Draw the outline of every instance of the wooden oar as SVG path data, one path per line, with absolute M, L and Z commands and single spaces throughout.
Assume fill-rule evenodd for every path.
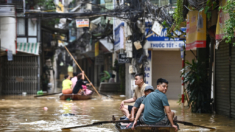
M 120 120 L 116 121 L 114 120 L 112 121 L 105 121 L 95 122 L 91 124 L 78 126 L 63 128 L 62 129 L 62 130 L 75 129 L 75 128 L 88 127 L 99 125 L 100 125 L 108 123 L 116 123 L 120 122 L 127 123 L 132 122 L 128 120 Z M 198 125 L 194 125 L 193 123 L 182 121 L 176 120 L 176 122 L 180 123 L 185 125 L 198 127 L 205 128 L 213 130 L 215 130 L 215 128 L 202 126 Z
M 33 97 L 37 97 L 47 96 L 51 95 L 60 94 L 62 92 L 58 93 L 53 93 L 49 94 L 37 95 Z
M 114 98 L 110 96 L 103 93 L 99 92 L 101 95 L 111 98 Z
M 74 58 L 72 54 L 70 52 L 64 44 L 64 46 L 65 48 L 72 58 L 80 70 L 83 71 L 82 69 Z M 100 97 L 101 97 L 99 93 L 93 85 L 94 84 L 91 85 L 92 87 L 96 92 L 99 96 Z M 90 84 L 91 82 L 88 77 L 87 77 L 85 73 L 84 74 L 85 78 L 87 79 Z
M 198 125 L 194 125 L 193 123 L 182 121 L 176 120 L 177 123 L 180 123 L 185 125 L 198 127 L 205 128 L 213 130 L 215 130 L 215 128 L 202 126 Z
M 75 128 L 88 127 L 93 126 L 100 125 L 108 123 L 116 123 L 121 122 L 128 123 L 132 121 L 126 120 L 119 120 L 117 121 L 105 121 L 95 122 L 91 124 L 78 126 L 63 128 L 61 129 L 63 130 L 74 129 Z

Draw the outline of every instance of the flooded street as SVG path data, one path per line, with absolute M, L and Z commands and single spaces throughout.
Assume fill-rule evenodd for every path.
M 59 100 L 59 95 L 46 96 L 38 98 L 34 98 L 32 95 L 22 96 L 0 96 L 0 131 L 62 131 L 61 128 L 66 127 L 76 126 L 90 124 L 97 121 L 103 121 L 112 120 L 112 115 L 114 115 L 117 119 L 124 115 L 119 111 L 119 107 L 121 100 L 126 99 L 117 95 L 112 95 L 113 98 L 108 98 L 102 95 L 102 99 L 99 99 L 98 96 L 93 96 L 92 100 L 76 101 L 67 101 Z M 190 122 L 195 124 L 200 125 L 211 127 L 215 127 L 217 132 L 224 131 L 229 132 L 235 130 L 235 120 L 224 116 L 212 114 L 196 114 L 189 112 L 186 108 L 182 110 L 178 104 L 176 100 L 170 100 L 169 102 L 172 110 L 174 110 L 179 120 Z M 99 126 L 89 127 L 77 129 L 71 129 L 71 131 L 98 132 L 111 132 L 116 131 L 114 124 L 104 124 L 106 125 Z M 180 131 L 197 131 L 201 132 L 208 131 L 210 130 L 197 127 L 185 126 L 180 124 Z M 48 108 L 47 110 L 44 110 L 44 106 Z

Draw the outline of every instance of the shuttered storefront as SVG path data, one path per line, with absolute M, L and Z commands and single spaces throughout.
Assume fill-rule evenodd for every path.
M 2 94 L 22 94 L 22 92 L 27 92 L 27 94 L 36 94 L 36 93 L 38 89 L 38 56 L 13 56 L 13 61 L 8 61 L 6 56 L 4 56 L 0 59 L 2 59 L 2 63 L 5 65 L 2 65 L 2 75 L 0 78 L 2 78 Z
M 231 117 L 235 118 L 235 46 L 231 46 L 232 50 L 231 48 L 231 73 L 230 71 L 231 77 Z
M 152 54 L 152 84 L 155 88 L 157 79 L 162 78 L 167 79 L 169 82 L 169 87 L 166 94 L 168 99 L 178 99 L 178 98 L 181 93 L 181 76 L 180 78 L 181 73 L 180 71 L 182 68 L 182 60 L 180 56 L 180 51 L 153 51 Z M 191 63 L 194 56 L 190 51 L 186 51 L 185 61 L 186 60 L 187 60 Z
M 2 68 L 3 64 L 2 61 L 2 57 L 0 56 L 0 96 L 2 92 L 2 82 L 3 84 L 2 77 L 2 70 L 3 72 Z M 1 48 L 0 50 L 0 54 L 1 56 Z
M 215 99 L 216 103 L 215 104 L 216 108 L 216 112 L 219 114 L 230 116 L 230 95 L 229 97 L 230 91 L 230 79 L 229 74 L 230 76 L 229 57 L 229 44 L 226 44 L 224 41 L 220 43 L 219 47 L 216 51 L 215 58 L 216 56 L 215 67 Z

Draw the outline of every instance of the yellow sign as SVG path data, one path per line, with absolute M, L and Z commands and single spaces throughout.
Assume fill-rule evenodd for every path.
M 99 54 L 99 42 L 96 42 L 95 45 L 95 56 L 98 56 Z
M 64 5 L 60 2 L 59 2 L 57 7 L 56 5 L 56 12 L 63 13 L 64 11 Z
M 187 21 L 186 38 L 186 50 L 188 50 L 196 48 L 205 48 L 206 46 L 206 13 L 205 15 L 204 10 L 200 12 L 196 10 L 192 11 L 189 11 L 187 15 Z
M 225 21 L 229 19 L 230 17 L 228 13 L 226 13 L 221 9 L 220 8 L 218 15 L 216 29 L 216 40 L 221 39 L 222 39 L 224 35 Z M 223 0 L 221 1 L 220 2 L 220 6 L 222 7 L 226 5 L 227 3 L 226 1 L 228 0 Z

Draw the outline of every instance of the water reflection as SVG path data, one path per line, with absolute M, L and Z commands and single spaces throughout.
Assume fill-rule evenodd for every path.
M 111 120 L 111 116 L 114 115 L 117 119 L 123 115 L 119 110 L 120 101 L 124 99 L 124 98 L 117 95 L 113 95 L 113 98 L 108 98 L 103 96 L 100 100 L 97 95 L 92 100 L 74 101 L 67 101 L 59 100 L 59 95 L 40 97 L 42 98 L 35 98 L 32 96 L 26 95 L 28 96 L 0 96 L 0 131 L 61 131 L 61 128 L 66 127 L 76 126 L 90 124 L 94 122 L 100 121 Z M 172 110 L 174 110 L 179 120 L 190 122 L 199 125 L 210 127 L 214 127 L 217 129 L 216 132 L 225 131 L 231 131 L 235 130 L 235 120 L 224 116 L 213 114 L 198 114 L 192 113 L 186 109 L 181 109 L 178 105 L 175 100 L 170 100 L 169 102 Z M 97 132 L 111 132 L 116 131 L 114 124 L 104 124 L 104 125 L 77 129 L 73 129 L 70 131 Z M 180 124 L 180 128 L 182 132 L 189 131 L 205 132 L 210 130 L 206 129 L 197 127 L 185 126 Z M 46 110 L 43 108 L 45 107 L 49 108 Z

